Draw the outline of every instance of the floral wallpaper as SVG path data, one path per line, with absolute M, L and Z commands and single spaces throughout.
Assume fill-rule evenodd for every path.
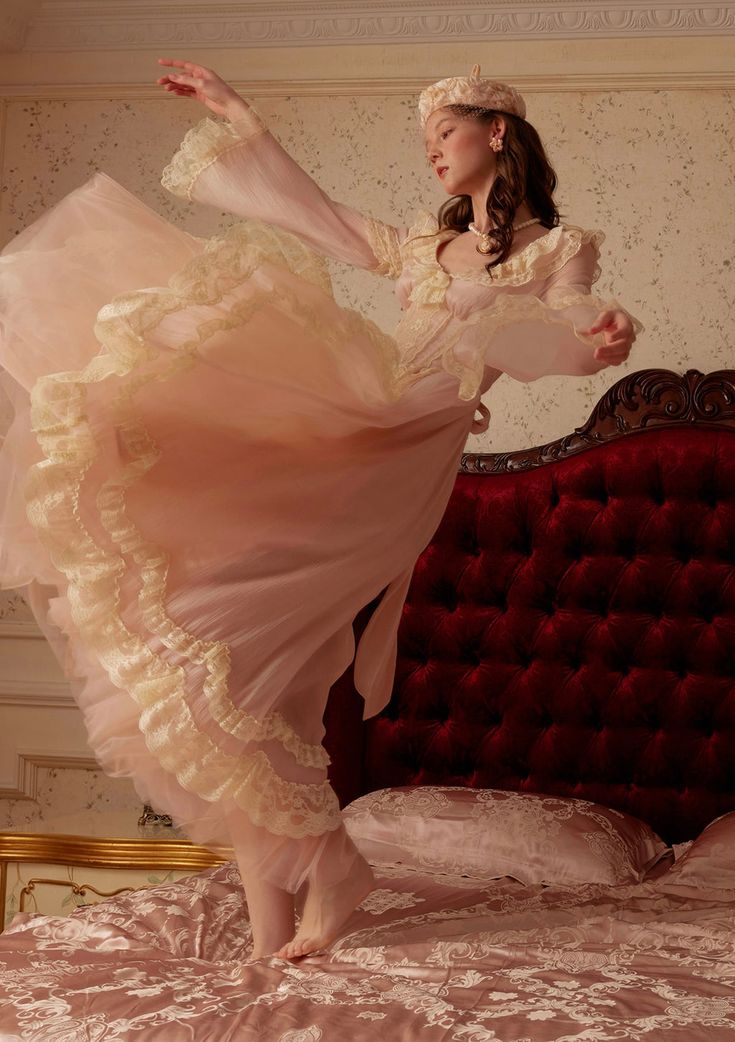
M 99 770 L 41 767 L 39 771 L 38 791 L 36 800 L 22 799 L 10 799 L 0 800 L 0 831 L 29 830 L 44 831 L 43 822 L 47 819 L 65 818 L 73 814 L 90 819 L 90 835 L 94 832 L 92 822 L 112 813 L 121 812 L 129 813 L 131 822 L 137 821 L 143 810 L 143 805 L 129 780 L 108 778 Z

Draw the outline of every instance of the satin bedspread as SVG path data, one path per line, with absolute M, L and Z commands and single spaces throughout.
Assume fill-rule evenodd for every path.
M 5 1042 L 305 1042 L 386 1040 L 404 1042 L 601 1042 L 642 1039 L 648 1042 L 728 1042 L 735 1037 L 735 891 L 697 890 L 654 881 L 623 887 L 589 884 L 571 889 L 522 885 L 507 878 L 492 882 L 414 872 L 400 866 L 379 868 L 378 886 L 352 915 L 343 937 L 322 953 L 294 962 L 269 957 L 248 963 L 251 938 L 236 867 L 230 863 L 171 884 L 121 896 L 61 918 L 21 914 L 0 938 L 0 1038 Z

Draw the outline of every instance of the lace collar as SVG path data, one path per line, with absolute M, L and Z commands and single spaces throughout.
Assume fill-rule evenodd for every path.
M 437 255 L 440 245 L 460 234 L 452 229 L 440 229 L 435 214 L 421 209 L 401 247 L 405 263 L 412 267 L 417 277 L 416 294 L 411 293 L 411 299 L 427 303 L 439 303 L 453 280 L 467 281 L 487 287 L 518 285 L 547 276 L 560 268 L 577 252 L 584 241 L 593 240 L 597 248 L 605 238 L 603 232 L 588 232 L 575 225 L 559 224 L 528 244 L 517 253 L 492 269 L 492 275 L 482 270 L 454 273 L 447 272 L 439 262 Z

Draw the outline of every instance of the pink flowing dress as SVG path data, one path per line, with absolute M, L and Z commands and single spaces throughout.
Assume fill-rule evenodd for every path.
M 96 173 L 13 239 L 0 254 L 0 377 L 15 413 L 0 454 L 0 588 L 20 588 L 61 663 L 85 719 L 90 745 L 107 774 L 132 778 L 140 797 L 171 816 L 196 843 L 234 846 L 240 866 L 294 892 L 307 878 L 328 886 L 346 877 L 359 856 L 344 828 L 337 799 L 327 779 L 322 717 L 330 687 L 353 659 L 366 719 L 384 707 L 392 691 L 398 622 L 415 561 L 436 530 L 452 489 L 467 435 L 486 428 L 489 414 L 479 398 L 503 372 L 525 382 L 549 374 L 591 375 L 603 366 L 592 357 L 603 336 L 582 334 L 602 308 L 622 305 L 592 295 L 603 233 L 561 223 L 488 274 L 449 275 L 436 258 L 437 247 L 454 235 L 423 209 L 409 227 L 387 224 L 329 198 L 284 150 L 254 109 L 235 123 L 206 118 L 189 131 L 161 178 L 166 190 L 242 217 L 223 234 L 201 239 L 174 226 L 103 172 Z M 393 334 L 335 301 L 324 256 L 394 279 L 403 314 Z M 351 621 L 382 590 L 383 596 L 356 648 Z

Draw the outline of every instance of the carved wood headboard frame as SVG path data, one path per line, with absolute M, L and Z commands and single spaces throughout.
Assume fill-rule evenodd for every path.
M 683 425 L 698 425 L 735 430 L 735 369 L 716 370 L 706 375 L 696 369 L 689 369 L 682 375 L 670 370 L 651 368 L 634 372 L 618 381 L 604 393 L 585 423 L 568 434 L 546 444 L 504 453 L 466 453 L 461 457 L 460 473 L 511 473 L 554 462 L 623 436 L 652 429 L 679 428 Z

